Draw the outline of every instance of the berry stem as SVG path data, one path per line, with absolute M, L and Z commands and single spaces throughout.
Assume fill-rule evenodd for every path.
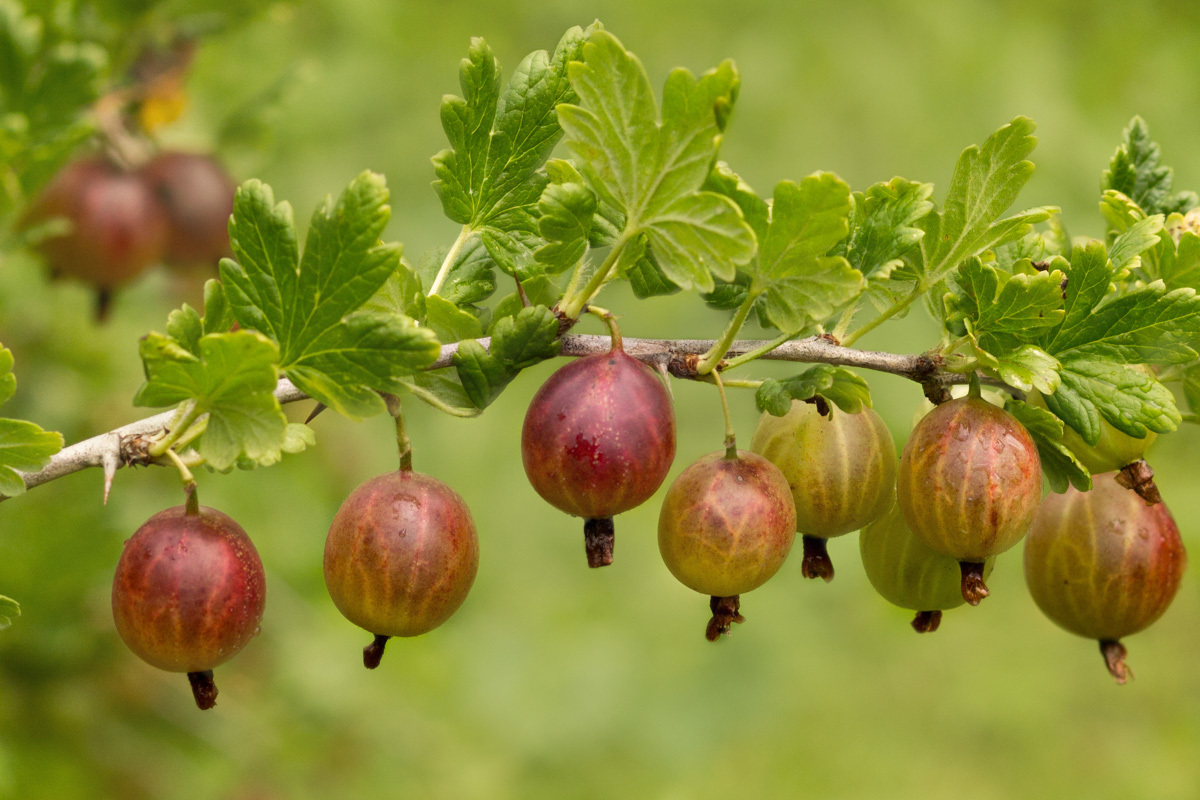
M 712 616 L 706 627 L 706 639 L 711 642 L 715 642 L 723 635 L 729 633 L 733 623 L 742 623 L 746 620 L 740 613 L 740 595 L 736 595 L 728 597 L 711 596 L 710 601 L 710 609 Z
M 612 342 L 612 352 L 623 352 L 623 348 L 622 337 L 614 315 L 609 310 L 592 305 L 588 305 L 585 310 L 590 313 L 602 319 L 608 328 Z
M 1104 658 L 1108 670 L 1118 685 L 1124 685 L 1130 678 L 1134 677 L 1132 672 L 1126 664 L 1127 650 L 1118 640 L 1100 640 L 1099 645 L 1101 653 Z
M 202 710 L 207 710 L 215 707 L 218 691 L 214 679 L 212 670 L 187 673 L 197 707 Z
M 197 483 L 188 466 L 174 449 L 168 449 L 165 454 L 179 471 L 184 485 L 184 489 L 187 496 L 187 503 L 188 513 L 198 513 L 198 502 L 196 498 L 196 493 Z M 193 504 L 196 508 L 196 512 L 192 511 Z
M 778 347 L 794 338 L 793 335 L 785 333 L 750 351 L 726 361 L 723 370 L 726 372 L 736 367 L 756 359 L 770 352 Z M 761 384 L 761 380 L 757 383 Z
M 899 300 L 879 315 L 855 331 L 850 333 L 842 339 L 842 346 L 849 347 L 860 338 L 905 309 L 925 293 L 927 287 L 922 283 L 918 283 L 911 293 Z
M 202 414 L 194 402 L 187 411 L 172 427 L 169 433 L 160 441 L 148 450 L 149 456 L 156 458 L 164 455 L 172 448 L 196 421 Z
M 972 606 L 978 606 L 981 601 L 990 594 L 983 577 L 984 563 L 976 562 L 960 561 L 961 577 L 961 592 L 965 601 Z
M 378 667 L 384 654 L 387 642 L 390 637 L 383 635 L 375 635 L 373 641 L 363 649 L 363 660 L 364 666 L 368 669 L 374 669 Z
M 597 568 L 612 564 L 615 541 L 615 530 L 613 520 L 609 518 L 599 518 L 587 519 L 584 524 L 585 546 L 589 568 Z
M 978 372 L 972 371 L 969 376 L 969 383 L 968 396 L 972 398 L 979 399 L 981 398 L 981 385 Z
M 935 632 L 939 628 L 942 617 L 942 611 L 938 610 L 932 611 L 917 611 L 911 623 L 914 630 L 918 633 L 926 633 Z
M 1148 507 L 1162 502 L 1161 494 L 1154 480 L 1154 471 L 1146 461 L 1142 459 L 1125 466 L 1118 472 L 1115 479 L 1120 485 L 1137 493 L 1145 502 Z
M 718 371 L 711 374 L 718 389 L 721 401 L 724 419 L 725 429 L 724 445 L 727 459 L 737 459 L 736 434 L 733 426 L 728 402 L 723 382 Z
M 412 472 L 412 452 L 411 441 L 407 434 L 402 411 L 397 402 L 394 416 L 396 431 L 396 437 L 399 456 L 400 472 Z
M 757 293 L 752 292 L 738 309 L 721 336 L 706 353 L 702 355 L 696 367 L 697 374 L 704 375 L 714 372 L 732 345 L 745 322 L 758 297 Z
M 813 579 L 820 578 L 827 582 L 833 581 L 834 575 L 834 568 L 827 552 L 827 539 L 804 534 L 802 538 L 803 547 L 802 574 L 805 578 Z

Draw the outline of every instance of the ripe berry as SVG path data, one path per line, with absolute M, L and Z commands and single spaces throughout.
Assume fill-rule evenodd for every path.
M 348 620 L 376 635 L 373 643 L 364 648 L 364 666 L 374 669 L 379 664 L 388 638 L 417 636 L 438 627 L 462 605 L 474 581 L 478 565 L 478 540 L 469 510 L 459 495 L 446 484 L 430 476 L 406 469 L 370 479 L 355 489 L 338 510 L 327 537 L 324 558 L 324 574 L 327 588 L 337 608 Z
M 834 571 L 826 550 L 826 540 L 861 528 L 884 513 L 893 502 L 896 477 L 896 449 L 891 435 L 878 413 L 864 406 L 859 413 L 849 414 L 834 406 L 827 406 L 824 416 L 814 404 L 794 400 L 788 413 L 780 418 L 765 412 L 760 419 L 750 448 L 779 467 L 788 482 L 795 503 L 798 533 L 803 534 L 804 556 L 802 571 L 805 577 L 832 580 Z
M 116 629 L 127 646 L 143 660 L 163 670 L 188 673 L 197 705 L 202 709 L 212 708 L 218 695 L 211 671 L 240 651 L 258 631 L 265 604 L 265 575 L 257 552 L 243 529 L 229 516 L 210 508 L 178 506 L 155 514 L 126 542 L 116 570 L 111 598 Z
M 650 367 L 626 354 L 617 342 L 609 353 L 580 358 L 556 371 L 534 396 L 525 418 L 522 435 L 522 458 L 528 478 L 540 496 L 561 511 L 586 519 L 584 528 L 589 567 L 598 567 L 612 563 L 613 516 L 638 506 L 654 494 L 665 478 L 675 455 L 675 423 L 670 397 L 662 381 Z
M 1175 523 L 1164 503 L 1148 505 L 1134 492 L 1118 484 L 1114 472 L 1093 476 L 1093 490 L 1084 493 L 1071 488 L 1064 494 L 1049 494 L 1038 512 L 1025 545 L 1025 573 L 1030 592 L 1040 609 L 1053 621 L 1070 632 L 1099 641 L 1109 671 L 1120 684 L 1131 674 L 1124 663 L 1126 652 L 1119 639 L 1145 629 L 1164 613 L 1177 591 L 1186 567 L 1186 553 Z
M 913 430 L 901 457 L 897 483 L 897 500 L 902 513 L 912 532 L 933 550 L 953 557 L 961 563 L 963 598 L 973 606 L 989 594 L 982 574 L 985 559 L 1008 550 L 1024 536 L 1040 503 L 1042 484 L 1040 461 L 1032 437 L 1011 415 L 979 398 L 970 396 L 945 402 L 922 419 Z
M 223 167 L 212 157 L 204 154 L 173 151 L 166 151 L 159 154 L 142 168 L 141 175 L 164 208 L 169 222 L 169 233 L 166 249 L 165 263 L 176 266 L 200 264 L 216 265 L 220 258 L 232 255 L 228 230 L 228 222 L 233 208 L 235 184 Z
M 668 568 L 683 585 L 711 597 L 712 616 L 705 635 L 712 642 L 728 631 L 733 622 L 742 622 L 739 596 L 760 586 L 776 573 L 788 555 L 794 538 L 796 515 L 787 482 L 780 470 L 764 458 L 748 451 L 737 451 L 737 457 L 731 457 L 726 450 L 707 454 L 684 470 L 669 487 L 659 517 L 659 549 Z
M 155 197 L 138 175 L 125 171 L 103 158 L 91 157 L 70 163 L 60 171 L 26 212 L 22 221 L 23 227 L 61 217 L 70 224 L 70 231 L 43 239 L 35 246 L 43 253 L 52 277 L 66 276 L 78 279 L 96 288 L 98 293 L 98 317 L 105 317 L 112 291 L 131 280 L 163 256 L 167 240 L 167 219 Z
M 943 611 L 958 607 L 964 603 L 960 586 L 961 580 L 959 564 L 955 559 L 932 550 L 910 531 L 897 505 L 893 504 L 883 516 L 864 527 L 860 533 L 860 553 L 867 577 L 878 593 L 894 605 L 916 611 L 912 626 L 919 633 L 932 632 L 938 629 Z M 988 559 L 983 570 L 984 579 L 990 574 L 995 559 Z

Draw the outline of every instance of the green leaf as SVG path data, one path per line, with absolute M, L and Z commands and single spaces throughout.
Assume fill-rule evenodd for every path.
M 1168 230 L 1160 232 L 1160 244 L 1157 252 L 1158 260 L 1157 266 L 1158 276 L 1164 283 L 1167 289 L 1188 288 L 1200 291 L 1200 234 L 1188 230 L 1180 231 L 1177 244 Z
M 770 224 L 755 265 L 751 267 L 751 295 L 761 294 L 764 314 L 774 326 L 786 333 L 797 333 L 810 325 L 828 318 L 861 293 L 865 286 L 862 274 L 851 267 L 844 257 L 824 255 L 847 235 L 851 201 L 849 187 L 832 173 L 815 173 L 798 184 L 785 180 L 776 186 Z
M 585 43 L 581 61 L 570 64 L 570 81 L 579 99 L 577 104 L 563 103 L 557 110 L 569 149 L 578 157 L 580 171 L 591 190 L 625 216 L 621 236 L 627 241 L 644 232 L 652 259 L 669 281 L 685 289 L 713 290 L 713 275 L 732 280 L 737 265 L 747 263 L 754 254 L 754 235 L 735 204 L 724 196 L 701 190 L 715 159 L 727 118 L 736 97 L 740 79 L 728 60 L 698 79 L 684 68 L 673 71 L 665 84 L 661 114 L 642 64 L 609 33 L 596 28 Z
M 1185 363 L 1196 358 L 1195 344 L 1200 333 L 1200 300 L 1193 289 L 1183 288 L 1168 291 L 1160 281 L 1121 295 L 1107 302 L 1101 302 L 1113 272 L 1111 263 L 1102 260 L 1104 251 L 1100 244 L 1097 257 L 1090 245 L 1085 252 L 1077 247 L 1067 272 L 1068 278 L 1066 306 L 1067 314 L 1062 324 L 1049 341 L 1047 351 L 1060 358 L 1106 359 L 1126 364 L 1174 364 Z
M 1200 415 L 1200 362 L 1196 362 L 1188 366 L 1186 370 L 1182 388 L 1189 408 L 1193 416 Z
M 744 218 L 755 234 L 757 240 L 761 242 L 766 237 L 771 213 L 769 204 L 765 201 L 724 162 L 717 162 L 708 176 L 702 188 L 729 198 L 741 209 Z
M 1116 237 L 1108 249 L 1108 254 L 1118 275 L 1139 267 L 1141 263 L 1141 254 L 1160 243 L 1159 233 L 1163 228 L 1164 218 L 1157 214 L 1138 221 Z
M 135 405 L 146 407 L 164 407 L 191 401 L 200 415 L 208 414 L 198 449 L 209 465 L 218 470 L 232 467 L 241 455 L 260 463 L 273 463 L 278 460 L 285 438 L 287 421 L 273 393 L 277 383 L 278 350 L 274 342 L 258 332 L 243 330 L 234 332 L 207 334 L 199 338 L 195 354 L 167 336 L 153 332 L 142 339 L 139 350 L 146 370 L 146 380 L 134 400 Z
M 515 376 L 501 360 L 490 355 L 476 340 L 469 339 L 461 342 L 452 359 L 463 388 L 471 403 L 477 408 L 482 409 L 491 404 Z
M 1101 418 L 1134 438 L 1144 438 L 1148 431 L 1167 433 L 1176 429 L 1182 420 L 1170 390 L 1141 371 L 1111 361 L 1065 358 L 1060 355 L 1062 384 L 1054 394 L 1045 396 L 1047 408 L 1078 432 L 1087 443 L 1094 444 L 1099 440 Z
M 1065 492 L 1070 484 L 1080 491 L 1088 491 L 1092 488 L 1091 474 L 1062 442 L 1063 422 L 1046 410 L 1009 397 L 1004 408 L 1021 423 L 1031 435 L 1038 450 L 1043 474 L 1053 491 L 1060 493 Z
M 491 404 L 522 369 L 557 355 L 561 344 L 558 335 L 559 320 L 550 309 L 544 306 L 523 307 L 516 315 L 499 318 L 494 327 L 489 351 L 472 338 L 461 341 L 452 359 L 464 392 L 475 408 L 482 409 Z
M 561 344 L 559 337 L 559 320 L 551 310 L 544 306 L 533 306 L 523 309 L 513 317 L 506 317 L 498 321 L 494 328 L 490 351 L 492 356 L 502 361 L 509 369 L 517 371 L 558 355 Z
M 1101 241 L 1074 248 L 1070 263 L 1057 258 L 1067 275 L 1066 315 L 1061 325 L 1043 338 L 1045 350 L 1060 361 L 1061 388 L 1045 397 L 1048 408 L 1092 445 L 1100 438 L 1100 418 L 1133 437 L 1142 439 L 1150 429 L 1161 434 L 1176 429 L 1181 419 L 1172 394 L 1159 382 L 1130 364 L 1184 364 L 1197 358 L 1193 345 L 1200 336 L 1200 300 L 1191 288 L 1168 290 L 1160 281 L 1106 300 L 1115 271 Z
M 376 293 L 362 306 L 360 310 L 408 316 L 423 323 L 426 316 L 426 298 L 422 288 L 421 279 L 408 263 L 401 259 L 400 263 Z
M 472 235 L 460 249 L 438 294 L 455 305 L 463 307 L 484 301 L 496 291 L 497 283 L 494 272 L 496 264 L 480 237 Z M 430 286 L 448 252 L 448 248 L 438 248 L 425 255 L 420 262 L 419 273 L 423 285 Z
M 459 416 L 473 416 L 479 413 L 479 408 L 467 393 L 457 372 L 452 373 L 447 370 L 432 370 L 417 374 L 404 380 L 405 388 L 420 400 L 440 410 Z
M 845 256 L 852 267 L 868 277 L 878 270 L 901 265 L 901 257 L 918 244 L 925 234 L 923 229 L 915 225 L 935 208 L 930 200 L 933 190 L 933 184 L 913 182 L 897 177 L 886 183 L 877 183 L 867 189 L 865 193 L 853 193 L 854 203 L 850 218 L 850 232 L 847 242 Z
M 585 33 L 575 26 L 563 36 L 552 57 L 542 50 L 529 54 L 518 66 L 502 92 L 499 65 L 483 39 L 472 39 L 468 57 L 462 61 L 459 78 L 464 97 L 445 96 L 442 105 L 442 124 L 452 147 L 433 158 L 437 180 L 434 184 L 448 218 L 478 230 L 489 225 L 500 231 L 512 231 L 511 221 L 503 218 L 519 209 L 528 209 L 537 203 L 547 178 L 538 172 L 562 135 L 555 110 L 559 104 L 576 100 L 567 76 L 568 64 L 580 57 Z
M 1151 140 L 1146 122 L 1136 115 L 1123 133 L 1123 140 L 1111 159 L 1109 167 L 1102 175 L 1102 189 L 1119 191 L 1130 198 L 1148 214 L 1169 213 L 1173 211 L 1182 213 L 1196 206 L 1200 202 L 1194 192 L 1183 192 L 1172 195 L 1173 169 L 1160 165 L 1161 154 L 1159 145 Z
M 495 328 L 499 321 L 507 317 L 515 317 L 526 305 L 526 299 L 530 305 L 553 307 L 561 296 L 559 289 L 548 277 L 542 275 L 520 282 L 525 296 L 524 301 L 519 293 L 515 292 L 502 298 L 494 308 L 491 323 L 489 329 L 489 334 L 494 333 Z
M 545 188 L 538 202 L 539 218 L 539 232 L 548 243 L 536 251 L 535 256 L 539 262 L 546 266 L 547 271 L 555 273 L 572 267 L 580 261 L 588 251 L 590 233 L 598 204 L 596 195 L 583 184 L 573 182 L 562 184 L 552 183 Z
M 1000 351 L 997 355 L 977 345 L 975 349 L 975 354 L 985 372 L 999 378 L 1007 384 L 1026 392 L 1036 388 L 1039 392 L 1048 393 L 1056 391 L 1060 384 L 1059 372 L 1060 366 L 1059 361 L 1035 345 L 1029 344 L 1010 351 Z
M 1037 143 L 1032 133 L 1036 125 L 1027 117 L 1018 117 L 990 136 L 982 146 L 972 146 L 965 149 L 957 162 L 942 210 L 924 217 L 920 257 L 913 262 L 925 286 L 933 286 L 965 259 L 1008 241 L 1019 239 L 1029 233 L 1034 224 L 1048 219 L 1059 210 L 1051 207 L 1034 208 L 1004 219 L 999 218 L 1012 204 L 1032 174 L 1034 166 L 1027 158 Z
M 789 412 L 792 400 L 806 401 L 818 396 L 835 404 L 845 413 L 859 413 L 864 405 L 871 408 L 871 398 L 867 382 L 847 369 L 819 363 L 794 376 L 783 380 L 766 379 L 756 392 L 756 404 L 760 410 L 776 416 L 783 416 Z
M 24 493 L 26 488 L 20 472 L 34 472 L 46 466 L 52 456 L 62 449 L 64 441 L 60 433 L 46 431 L 32 422 L 0 418 L 0 496 L 16 496 Z M 16 388 L 16 381 L 12 371 L 14 361 L 11 351 L 0 345 L 0 406 L 13 396 Z
M 431 295 L 426 300 L 427 313 L 426 325 L 434 331 L 439 341 L 445 343 L 477 338 L 483 334 L 482 325 L 477 317 L 438 295 Z
M 233 316 L 246 328 L 263 332 L 279 345 L 281 370 L 303 391 L 328 406 L 354 419 L 386 410 L 378 392 L 394 390 L 399 379 L 435 361 L 440 350 L 433 332 L 394 312 L 362 309 L 400 268 L 400 247 L 378 242 L 391 213 L 383 177 L 366 171 L 352 182 L 335 203 L 331 197 L 314 213 L 301 259 L 289 205 L 276 205 L 270 188 L 258 181 L 249 181 L 237 191 L 230 233 L 237 261 L 223 259 L 220 270 Z
M 656 264 L 647 247 L 647 238 L 644 233 L 633 238 L 621 252 L 617 267 L 618 275 L 627 278 L 636 297 L 640 299 L 674 294 L 680 291 L 681 287 L 671 281 Z

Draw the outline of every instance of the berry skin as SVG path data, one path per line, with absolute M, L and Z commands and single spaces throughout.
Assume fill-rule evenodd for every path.
M 824 540 L 855 531 L 884 514 L 893 502 L 897 459 L 895 444 L 885 424 L 876 412 L 864 406 L 859 413 L 849 414 L 834 406 L 827 406 L 828 415 L 822 415 L 814 404 L 793 400 L 788 413 L 780 418 L 764 412 L 756 428 L 750 449 L 766 458 L 779 467 L 788 482 L 796 507 L 797 531 L 803 535 L 805 554 L 802 570 L 805 577 L 832 580 L 834 572 L 828 557 Z
M 669 393 L 653 369 L 628 355 L 618 346 L 608 353 L 578 359 L 556 371 L 537 392 L 528 409 L 522 430 L 522 456 L 526 474 L 537 493 L 554 507 L 584 519 L 589 566 L 596 567 L 612 563 L 612 516 L 635 507 L 649 499 L 664 481 L 675 455 L 675 421 Z
M 1036 447 L 1029 433 L 1009 414 L 979 398 L 970 396 L 945 402 L 923 418 L 913 430 L 901 457 L 897 483 L 897 501 L 910 530 L 932 549 L 960 561 L 963 597 L 975 606 L 988 594 L 981 570 L 986 559 L 1010 549 L 1025 535 L 1041 500 L 1042 474 Z
M 728 632 L 731 622 L 741 622 L 739 595 L 761 586 L 778 571 L 790 551 L 795 533 L 795 509 L 786 480 L 778 468 L 760 455 L 739 450 L 735 459 L 720 451 L 705 455 L 682 472 L 668 489 L 659 518 L 659 550 L 668 569 L 684 586 L 712 597 L 713 616 L 705 635 L 711 642 Z
M 227 226 L 233 208 L 235 184 L 223 167 L 212 157 L 204 154 L 165 150 L 143 166 L 140 173 L 144 181 L 161 203 L 169 223 L 169 233 L 164 261 L 169 265 L 186 266 L 197 264 L 216 265 L 220 258 L 233 256 Z
M 125 543 L 113 581 L 112 606 L 116 629 L 127 646 L 147 663 L 167 671 L 188 673 L 199 708 L 212 708 L 217 694 L 211 671 L 238 653 L 258 631 L 265 604 L 265 576 L 257 551 L 243 529 L 226 514 L 201 506 L 192 514 L 182 505 L 155 514 Z
M 476 531 L 469 510 L 459 495 L 446 484 L 430 476 L 407 470 L 377 476 L 356 488 L 339 509 L 330 528 L 325 547 L 324 574 L 327 587 L 336 607 L 348 620 L 375 635 L 375 641 L 364 650 L 364 665 L 371 669 L 378 665 L 388 638 L 417 636 L 440 626 L 463 604 L 476 576 L 479 555 Z
M 1166 611 L 1177 591 L 1186 567 L 1186 554 L 1178 529 L 1164 502 L 1148 506 L 1135 492 L 1120 485 L 1112 472 L 1093 476 L 1093 490 L 1084 493 L 1071 488 L 1064 494 L 1051 494 L 1044 500 L 1026 540 L 1024 557 L 1026 579 L 1031 595 L 1044 614 L 1061 627 L 1080 636 L 1099 640 L 1108 668 L 1118 683 L 1124 683 L 1129 675 L 1120 639 L 1146 629 Z
M 910 531 L 897 505 L 893 504 L 882 517 L 865 526 L 859 534 L 860 553 L 865 572 L 872 585 L 883 598 L 894 605 L 918 612 L 911 625 L 919 633 L 937 631 L 943 611 L 959 607 L 965 602 L 961 592 L 961 576 L 959 564 L 955 559 L 932 550 Z M 983 573 L 984 580 L 990 575 L 995 559 L 987 559 Z
M 71 162 L 59 172 L 23 216 L 22 227 L 62 217 L 70 224 L 70 231 L 41 240 L 36 246 L 44 256 L 52 276 L 73 277 L 96 288 L 100 294 L 99 315 L 103 317 L 111 291 L 132 280 L 163 256 L 168 236 L 166 216 L 153 194 L 138 175 L 123 170 L 99 156 Z

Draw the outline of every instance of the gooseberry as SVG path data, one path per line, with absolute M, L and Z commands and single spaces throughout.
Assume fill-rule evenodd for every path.
M 41 239 L 35 246 L 44 256 L 51 275 L 75 278 L 95 288 L 98 294 L 97 313 L 101 319 L 106 315 L 113 290 L 130 281 L 163 256 L 168 236 L 167 218 L 156 198 L 139 175 L 126 171 L 102 157 L 89 157 L 70 163 L 61 170 L 33 203 L 21 219 L 23 228 L 60 217 L 70 225 L 67 231 Z
M 711 642 L 728 632 L 732 623 L 744 621 L 740 613 L 740 595 L 759 587 L 778 571 L 791 549 L 796 529 L 795 509 L 786 479 L 776 466 L 757 454 L 738 450 L 735 457 L 725 450 L 705 455 L 682 472 L 669 487 L 661 509 L 658 531 L 659 548 L 664 562 L 673 575 L 688 588 L 710 596 L 711 619 L 705 633 Z
M 835 571 L 827 553 L 826 540 L 854 531 L 882 515 L 893 502 L 896 473 L 896 447 L 883 419 L 866 405 L 857 413 L 848 413 L 832 405 L 825 406 L 826 414 L 822 414 L 814 404 L 793 400 L 788 413 L 780 418 L 764 412 L 755 431 L 750 449 L 778 466 L 788 482 L 795 505 L 798 532 L 803 535 L 804 555 L 802 570 L 804 577 L 832 580 Z
M 943 403 L 919 421 L 902 452 L 897 482 L 897 501 L 909 529 L 930 548 L 960 561 L 962 597 L 975 606 L 989 593 L 982 573 L 985 559 L 1008 550 L 1025 535 L 1041 500 L 1042 482 L 1040 460 L 1032 437 L 1013 416 L 977 397 L 969 396 Z
M 1098 641 L 1108 669 L 1118 683 L 1125 683 L 1130 673 L 1124 662 L 1126 650 L 1119 640 L 1147 628 L 1164 613 L 1175 596 L 1186 567 L 1186 553 L 1176 524 L 1164 503 L 1149 505 L 1135 492 L 1119 484 L 1113 472 L 1093 476 L 1093 488 L 1085 493 L 1070 487 L 1064 494 L 1051 494 L 1042 502 L 1026 541 L 1024 559 L 1027 584 L 1036 604 L 1053 621 L 1070 632 Z
M 339 508 L 328 533 L 324 556 L 324 578 L 334 604 L 348 620 L 375 635 L 374 641 L 364 649 L 364 666 L 377 668 L 389 638 L 418 636 L 440 626 L 462 605 L 475 579 L 478 566 L 478 540 L 470 511 L 460 496 L 446 484 L 430 476 L 405 469 L 372 478 L 355 489 Z
M 611 564 L 614 539 L 613 516 L 644 503 L 663 483 L 675 455 L 675 421 L 669 394 L 654 369 L 626 354 L 617 341 L 610 352 L 581 358 L 559 369 L 543 384 L 530 403 L 522 429 L 522 458 L 527 476 L 537 493 L 553 506 L 569 514 L 585 518 L 585 544 L 590 568 Z
M 934 551 L 912 533 L 894 502 L 884 515 L 863 527 L 859 535 L 860 553 L 866 575 L 877 592 L 891 604 L 917 612 L 911 625 L 919 634 L 938 630 L 943 611 L 959 607 L 965 602 L 961 590 L 961 576 L 959 564 L 954 558 Z M 987 578 L 994 564 L 994 559 L 989 558 L 985 563 L 982 575 Z
M 217 693 L 212 670 L 238 653 L 258 631 L 265 605 L 265 575 L 256 549 L 240 525 L 228 516 L 211 508 L 178 506 L 153 515 L 125 544 L 114 577 L 112 596 L 113 619 L 121 639 L 141 659 L 163 670 L 187 673 L 198 708 L 207 709 L 215 705 Z

